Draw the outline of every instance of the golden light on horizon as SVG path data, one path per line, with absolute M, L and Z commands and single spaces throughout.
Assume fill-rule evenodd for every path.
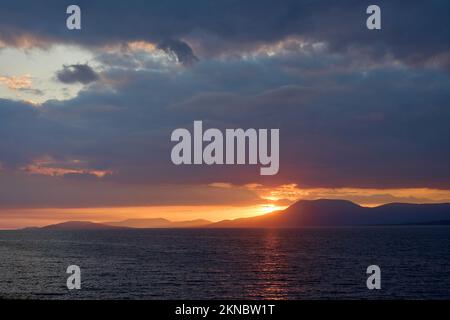
M 300 200 L 331 199 L 339 199 L 348 200 L 363 206 L 371 207 L 393 202 L 420 203 L 437 203 L 450 202 L 450 191 L 424 188 L 382 189 L 346 188 L 321 188 L 303 189 L 295 184 L 282 185 L 273 187 L 256 184 L 251 184 L 243 186 L 217 182 L 208 186 L 217 192 L 217 188 L 232 189 L 236 192 L 252 192 L 256 195 L 254 203 L 248 203 L 239 205 L 234 203 L 211 205 L 175 205 L 107 207 L 57 208 L 1 208 L 2 219 L 0 223 L 0 229 L 11 229 L 32 226 L 41 226 L 68 221 L 89 221 L 101 223 L 131 219 L 163 218 L 173 221 L 182 221 L 204 219 L 214 222 L 222 220 L 251 217 L 265 214 L 284 209 L 296 201 Z M 39 170 L 33 174 L 49 174 L 54 175 L 58 173 Z M 71 167 L 76 167 L 74 162 Z
M 91 208 L 49 208 L 27 209 L 2 209 L 2 216 L 4 219 L 0 222 L 0 229 L 12 229 L 33 226 L 41 227 L 46 225 L 70 221 L 88 221 L 100 223 L 116 221 L 121 221 L 129 219 L 141 219 L 162 218 L 174 221 L 184 221 L 200 219 L 204 219 L 214 222 L 223 220 L 256 216 L 264 214 L 276 210 L 277 206 L 272 205 L 264 206 L 260 205 L 242 206 L 198 206 L 160 206 L 138 207 L 113 207 Z
M 276 211 L 285 209 L 288 206 L 280 206 L 273 204 L 264 204 L 266 205 L 261 205 L 261 209 L 260 213 L 263 214 L 270 213 Z

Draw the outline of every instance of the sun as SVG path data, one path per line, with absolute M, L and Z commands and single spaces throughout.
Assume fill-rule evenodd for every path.
M 278 206 L 274 204 L 263 204 L 265 205 L 261 205 L 260 210 L 261 213 L 264 214 L 273 212 L 278 210 L 282 210 L 286 208 L 285 206 Z

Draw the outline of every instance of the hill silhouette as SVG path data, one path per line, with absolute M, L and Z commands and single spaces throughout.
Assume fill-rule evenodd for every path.
M 148 219 L 128 219 L 123 221 L 113 222 L 107 222 L 103 224 L 114 226 L 123 227 L 142 228 L 188 228 L 201 227 L 207 225 L 211 223 L 210 221 L 201 219 L 186 221 L 171 221 L 167 219 L 161 218 L 152 218 Z
M 231 220 L 226 220 L 211 224 L 209 227 L 214 228 L 290 228 L 310 226 L 343 226 L 401 224 L 426 224 L 441 221 L 446 221 L 450 220 L 450 204 L 446 203 L 440 204 L 416 204 L 394 203 L 372 208 L 360 206 L 350 201 L 345 200 L 341 200 L 319 199 L 321 200 L 300 200 L 284 210 L 274 212 L 261 216 Z
M 350 201 L 344 200 L 318 199 L 320 200 L 301 200 L 293 204 L 284 210 L 277 211 L 259 216 L 229 220 L 225 220 L 213 223 L 202 219 L 187 221 L 181 221 L 173 222 L 164 218 L 141 219 L 130 219 L 118 222 L 96 223 L 85 221 L 70 221 L 38 228 L 46 230 L 103 230 L 141 228 L 293 228 L 319 226 L 353 226 L 376 225 L 450 225 L 450 203 L 432 204 L 417 204 L 395 203 L 387 204 L 376 207 L 363 207 Z M 33 230 L 37 228 L 25 228 Z
M 120 229 L 120 227 L 110 226 L 105 224 L 89 222 L 90 221 L 69 221 L 61 223 L 45 226 L 37 229 L 46 230 L 107 230 Z
M 24 230 L 94 230 L 103 230 L 126 229 L 151 228 L 191 228 L 202 227 L 211 224 L 210 221 L 201 219 L 186 221 L 179 221 L 173 222 L 169 220 L 161 218 L 153 218 L 151 219 L 130 219 L 122 221 L 114 222 L 96 223 L 88 221 L 69 221 L 50 225 L 38 228 L 39 227 L 30 227 L 22 229 Z

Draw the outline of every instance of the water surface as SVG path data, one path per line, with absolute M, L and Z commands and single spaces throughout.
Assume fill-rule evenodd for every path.
M 98 299 L 361 299 L 423 298 L 450 299 L 450 226 L 431 227 L 379 227 L 280 229 L 228 229 L 222 230 L 190 229 L 87 231 L 0 231 L 0 298 L 77 299 L 93 298 Z M 72 264 L 80 265 L 82 272 L 82 289 L 69 291 L 66 287 L 66 267 Z M 382 289 L 369 291 L 366 287 L 366 267 L 373 264 L 380 265 L 382 273 Z

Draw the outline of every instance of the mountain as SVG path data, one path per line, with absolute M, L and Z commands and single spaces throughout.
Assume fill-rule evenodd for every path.
M 286 209 L 255 217 L 226 220 L 214 223 L 204 220 L 181 221 L 175 222 L 162 218 L 148 219 L 130 219 L 118 222 L 96 223 L 85 221 L 71 221 L 47 226 L 38 229 L 49 230 L 107 230 L 129 228 L 293 228 L 315 226 L 345 226 L 378 225 L 450 225 L 450 203 L 434 204 L 416 204 L 392 203 L 372 208 L 360 206 L 347 200 L 339 200 L 321 199 L 319 200 L 300 200 Z
M 431 223 L 439 221 L 446 221 L 450 220 L 450 204 L 446 203 L 440 204 L 410 204 L 396 203 L 388 204 L 373 208 L 363 207 L 346 200 L 337 200 L 321 199 L 319 200 L 300 200 L 284 210 L 274 212 L 261 216 L 231 220 L 226 220 L 211 224 L 207 227 L 214 228 L 291 228 L 311 226 L 344 226 L 394 224 L 418 224 Z
M 201 219 L 194 220 L 188 221 L 178 221 L 174 222 L 166 219 L 160 218 L 153 218 L 151 219 L 130 219 L 122 221 L 116 222 L 108 222 L 104 223 L 105 225 L 121 227 L 142 228 L 189 228 L 202 227 L 207 225 L 211 223 L 210 221 Z
M 46 226 L 38 229 L 43 230 L 68 230 L 66 231 L 75 230 L 105 230 L 122 229 L 119 227 L 111 226 L 103 224 L 90 222 L 88 221 L 67 221 L 69 222 L 65 222 Z

